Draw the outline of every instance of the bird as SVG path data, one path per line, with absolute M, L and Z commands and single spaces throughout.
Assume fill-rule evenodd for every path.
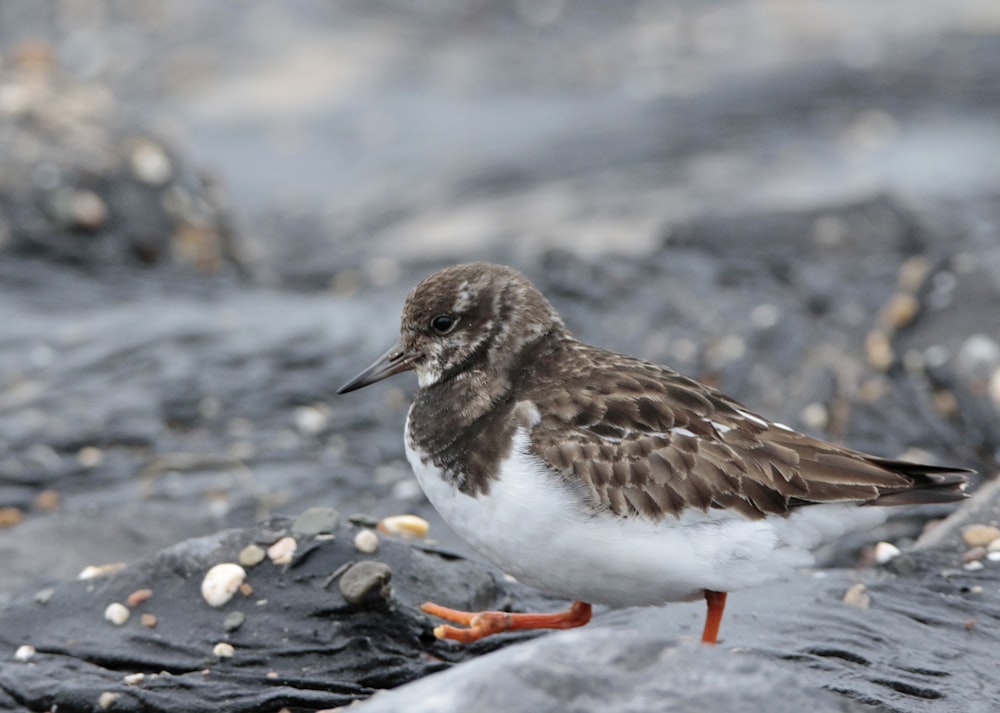
M 399 341 L 337 391 L 343 395 L 405 371 L 415 371 L 418 387 L 405 422 L 404 450 L 419 484 L 444 521 L 486 559 L 520 582 L 573 601 L 568 610 L 552 613 L 466 612 L 427 602 L 420 609 L 450 623 L 433 629 L 436 637 L 469 643 L 503 631 L 574 628 L 590 622 L 593 604 L 619 608 L 704 599 L 707 607 L 701 642 L 716 644 L 728 593 L 768 582 L 814 562 L 812 550 L 846 532 L 875 526 L 885 519 L 884 507 L 963 500 L 968 469 L 922 464 L 870 455 L 806 435 L 760 415 L 716 389 L 667 367 L 577 341 L 546 297 L 520 272 L 503 264 L 475 263 L 447 267 L 426 277 L 410 291 L 402 311 Z

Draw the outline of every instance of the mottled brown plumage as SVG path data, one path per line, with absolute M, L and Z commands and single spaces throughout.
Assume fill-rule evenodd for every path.
M 963 469 L 907 463 L 875 457 L 815 439 L 763 418 L 718 391 L 665 367 L 575 341 L 545 297 L 522 275 L 508 267 L 478 263 L 441 270 L 423 281 L 408 295 L 397 352 L 406 355 L 422 382 L 409 417 L 409 437 L 462 491 L 471 494 L 487 493 L 518 427 L 529 429 L 531 452 L 550 466 L 553 475 L 580 489 L 588 506 L 620 516 L 659 520 L 689 509 L 729 508 L 753 520 L 813 503 L 846 502 L 897 505 L 962 499 Z M 453 316 L 457 324 L 446 334 L 436 334 L 430 322 L 439 315 Z M 365 384 L 354 380 L 345 391 Z

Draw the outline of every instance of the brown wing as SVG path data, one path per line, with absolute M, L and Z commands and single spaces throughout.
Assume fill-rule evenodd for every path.
M 837 502 L 900 504 L 961 500 L 965 479 L 960 470 L 881 459 L 820 441 L 766 421 L 717 391 L 663 367 L 580 344 L 570 367 L 562 374 L 557 387 L 550 382 L 531 396 L 542 416 L 531 432 L 531 450 L 559 472 L 576 477 L 584 484 L 595 505 L 619 515 L 639 514 L 654 520 L 688 509 L 731 508 L 751 518 L 788 513 L 791 507 L 812 503 Z

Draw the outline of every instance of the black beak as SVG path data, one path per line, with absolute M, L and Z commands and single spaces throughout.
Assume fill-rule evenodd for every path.
M 364 387 L 399 373 L 413 368 L 413 355 L 408 355 L 400 343 L 397 343 L 369 366 L 356 376 L 347 382 L 337 390 L 336 394 L 344 394 Z

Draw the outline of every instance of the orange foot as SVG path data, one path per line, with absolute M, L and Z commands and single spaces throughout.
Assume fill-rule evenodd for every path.
M 537 629 L 567 629 L 586 625 L 591 619 L 592 609 L 591 605 L 583 602 L 575 601 L 568 610 L 552 614 L 524 613 L 512 613 L 496 611 L 470 612 L 451 609 L 429 602 L 421 605 L 421 611 L 469 628 L 459 628 L 447 625 L 435 626 L 434 633 L 438 638 L 455 640 L 464 643 L 470 643 L 491 635 L 506 631 Z

